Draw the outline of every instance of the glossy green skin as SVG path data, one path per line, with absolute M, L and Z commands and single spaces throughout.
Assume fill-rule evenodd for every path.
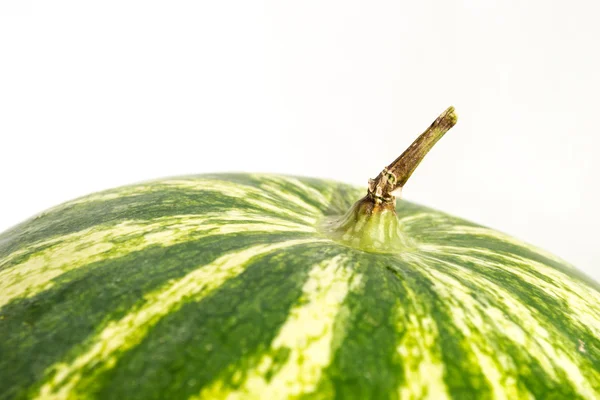
M 0 399 L 45 398 L 108 398 L 131 399 L 199 398 L 251 398 L 250 376 L 262 376 L 261 390 L 277 398 L 395 399 L 400 398 L 508 398 L 571 399 L 600 397 L 600 286 L 550 254 L 489 229 L 406 201 L 398 201 L 397 210 L 401 233 L 410 245 L 385 254 L 353 248 L 322 227 L 341 218 L 365 190 L 324 180 L 263 175 L 228 174 L 178 178 L 136 185 L 65 203 L 0 235 Z M 226 255 L 294 240 L 299 244 L 256 253 L 234 274 L 203 290 L 198 280 L 183 298 L 169 297 L 169 306 L 148 308 L 155 296 Z M 308 327 L 300 312 L 311 307 L 317 313 L 328 307 L 336 312 L 316 318 L 325 333 L 306 333 L 307 343 L 287 345 L 284 326 Z M 334 259 L 340 266 L 329 270 L 343 291 L 326 301 L 317 296 L 330 289 L 306 285 L 319 263 L 325 267 Z M 311 356 L 311 348 L 328 355 L 323 362 Z M 147 317 L 126 328 L 131 314 Z M 289 363 L 311 366 L 297 372 Z M 267 369 L 258 367 L 265 357 L 271 361 Z M 214 226 L 231 227 L 221 233 Z M 110 350 L 94 350 L 99 343 Z M 148 318 L 147 308 L 157 315 Z

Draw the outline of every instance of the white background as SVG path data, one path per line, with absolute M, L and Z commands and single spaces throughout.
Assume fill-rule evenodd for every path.
M 220 171 L 259 171 L 331 178 L 363 185 L 401 152 L 447 105 L 455 104 L 460 122 L 431 152 L 404 189 L 406 198 L 491 226 L 542 247 L 570 261 L 596 279 L 600 279 L 599 211 L 600 134 L 598 115 L 600 110 L 599 1 L 304 1 L 117 1 L 85 2 L 2 0 L 0 7 L 0 203 L 0 231 L 48 207 L 90 192 L 163 176 Z

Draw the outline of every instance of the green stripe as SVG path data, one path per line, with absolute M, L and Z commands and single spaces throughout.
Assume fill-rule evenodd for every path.
M 447 261 L 443 255 L 429 258 L 429 274 L 436 287 L 436 291 L 452 311 L 452 322 L 469 341 L 468 353 L 474 356 L 476 363 L 482 367 L 482 371 L 491 387 L 495 397 L 514 398 L 526 397 L 531 394 L 538 398 L 547 398 L 549 393 L 559 393 L 565 398 L 589 398 L 596 390 L 589 384 L 595 381 L 591 366 L 572 351 L 575 343 L 552 325 L 556 315 L 548 314 L 549 308 L 542 310 L 530 302 L 532 298 L 550 302 L 551 296 L 535 287 L 510 277 L 510 272 L 478 264 L 472 265 Z M 527 299 L 522 296 L 528 291 Z M 505 275 L 499 278 L 498 273 Z
M 415 303 L 427 306 L 429 317 L 437 328 L 439 340 L 437 344 L 441 352 L 441 359 L 444 365 L 444 379 L 446 390 L 451 398 L 470 398 L 471 394 L 477 393 L 477 398 L 484 399 L 490 398 L 492 389 L 486 379 L 483 369 L 484 367 L 473 352 L 471 346 L 471 339 L 467 333 L 462 330 L 460 324 L 463 319 L 462 310 L 453 306 L 454 298 L 446 292 L 445 286 L 440 286 L 438 282 L 439 273 L 435 264 L 430 264 L 417 255 L 406 254 L 402 257 L 410 261 L 419 272 L 419 278 L 413 278 L 409 284 L 417 299 Z
M 114 224 L 130 219 L 142 220 L 179 215 L 200 215 L 238 209 L 248 212 L 253 211 L 260 214 L 289 220 L 301 223 L 314 222 L 314 214 L 303 208 L 275 197 L 267 192 L 250 186 L 236 185 L 223 181 L 198 178 L 178 178 L 119 188 L 89 196 L 69 202 L 41 214 L 35 218 L 0 235 L 0 258 L 20 248 L 42 240 L 79 231 L 101 224 Z
M 483 249 L 493 253 L 508 254 L 514 255 L 545 265 L 563 273 L 572 279 L 583 282 L 597 291 L 600 291 L 600 284 L 594 281 L 559 258 L 528 244 L 515 239 L 503 234 L 487 228 L 474 226 L 467 226 L 462 224 L 449 228 L 440 229 L 437 233 L 433 231 L 428 234 L 425 243 L 438 245 L 459 247 L 467 249 Z
M 248 186 L 264 189 L 265 183 L 272 184 L 286 193 L 293 194 L 305 202 L 318 208 L 327 215 L 341 215 L 346 212 L 355 201 L 364 195 L 366 189 L 359 189 L 353 186 L 333 181 L 303 177 L 284 176 L 264 174 L 241 174 L 215 174 L 198 176 L 214 179 L 223 180 Z
M 347 309 L 343 307 L 343 301 L 349 292 L 357 289 L 361 283 L 362 276 L 356 273 L 345 257 L 337 256 L 314 266 L 308 273 L 308 277 L 302 288 L 302 294 L 296 303 L 290 310 L 287 318 L 272 341 L 267 351 L 249 357 L 252 362 L 248 366 L 236 365 L 232 368 L 238 371 L 238 377 L 227 372 L 204 388 L 194 399 L 235 399 L 264 398 L 275 399 L 294 398 L 302 394 L 314 392 L 325 367 L 329 365 L 336 346 L 333 341 L 339 332 L 346 329 L 338 319 L 340 313 L 347 314 Z
M 101 398 L 149 399 L 154 398 L 184 398 L 199 394 L 203 387 L 218 378 L 234 382 L 241 377 L 236 371 L 244 371 L 268 350 L 279 329 L 289 316 L 290 309 L 300 297 L 311 266 L 340 254 L 343 249 L 332 249 L 326 244 L 306 244 L 290 250 L 278 251 L 248 265 L 245 271 L 237 277 L 229 280 L 217 291 L 199 302 L 189 301 L 178 310 L 167 315 L 150 331 L 137 347 L 119 356 L 116 365 L 103 376 L 97 377 L 82 388 L 84 393 L 96 393 Z M 136 376 L 137 387 L 131 385 L 130 376 Z M 277 357 L 287 357 L 284 349 Z M 152 354 L 152 363 L 148 362 L 148 354 Z
M 326 370 L 316 392 L 324 398 L 359 399 L 377 399 L 398 398 L 394 395 L 403 381 L 403 369 L 397 353 L 397 347 L 403 331 L 398 327 L 397 315 L 400 299 L 406 298 L 406 292 L 393 269 L 397 260 L 390 256 L 352 252 L 348 255 L 356 273 L 363 275 L 360 289 L 349 293 L 344 304 L 344 311 L 338 315 L 337 325 L 346 328 L 337 330 L 334 339 L 335 356 Z
M 172 279 L 176 279 L 195 269 L 200 265 L 207 264 L 224 254 L 260 244 L 307 238 L 307 234 L 297 233 L 267 234 L 262 233 L 219 235 L 166 247 L 155 246 L 114 259 L 99 261 L 56 277 L 52 288 L 27 299 L 15 300 L 0 309 L 0 355 L 0 398 L 12 398 L 18 390 L 22 390 L 43 377 L 46 368 L 62 359 L 75 346 L 111 320 L 122 318 L 143 299 L 144 294 L 159 287 Z M 36 354 L 35 363 L 31 362 L 30 354 Z
M 587 336 L 580 338 L 597 342 L 600 338 L 600 293 L 588 285 L 586 281 L 576 280 L 562 272 L 541 263 L 511 254 L 493 253 L 479 249 L 462 249 L 458 251 L 445 248 L 438 258 L 447 259 L 475 271 L 496 283 L 502 282 L 503 286 L 515 289 L 525 303 L 535 305 L 541 315 L 547 318 L 550 323 L 561 323 L 566 325 L 559 330 L 571 329 L 570 334 L 574 335 L 577 331 Z
M 25 248 L 5 258 L 2 264 L 6 266 L 0 273 L 0 307 L 15 298 L 33 296 L 39 292 L 47 289 L 53 285 L 53 278 L 96 261 L 111 259 L 152 246 L 167 246 L 216 234 L 262 231 L 315 232 L 312 228 L 278 219 L 265 217 L 259 217 L 239 212 L 219 214 L 216 219 L 209 214 L 204 218 L 189 216 L 178 216 L 142 221 L 129 221 L 113 226 L 101 226 L 53 239 L 50 244 L 42 243 L 43 250 Z M 23 258 L 23 253 L 30 255 Z M 15 259 L 21 263 L 15 264 Z

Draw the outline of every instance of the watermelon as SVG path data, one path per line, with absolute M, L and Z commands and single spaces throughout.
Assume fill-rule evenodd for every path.
M 264 174 L 211 174 L 157 180 L 96 193 L 60 205 L 0 234 L 0 399 L 424 399 L 600 399 L 600 285 L 554 255 L 498 231 L 395 197 L 421 159 L 449 126 L 437 130 L 439 119 L 407 151 L 364 188 L 326 180 Z

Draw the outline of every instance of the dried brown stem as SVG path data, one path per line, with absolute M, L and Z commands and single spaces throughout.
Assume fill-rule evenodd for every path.
M 376 204 L 393 202 L 395 201 L 394 192 L 398 193 L 428 152 L 446 132 L 452 128 L 457 122 L 457 117 L 453 106 L 446 110 L 431 124 L 429 128 L 416 139 L 409 148 L 404 151 L 401 155 L 388 166 L 374 179 L 369 180 L 369 186 L 368 197 L 372 199 Z

